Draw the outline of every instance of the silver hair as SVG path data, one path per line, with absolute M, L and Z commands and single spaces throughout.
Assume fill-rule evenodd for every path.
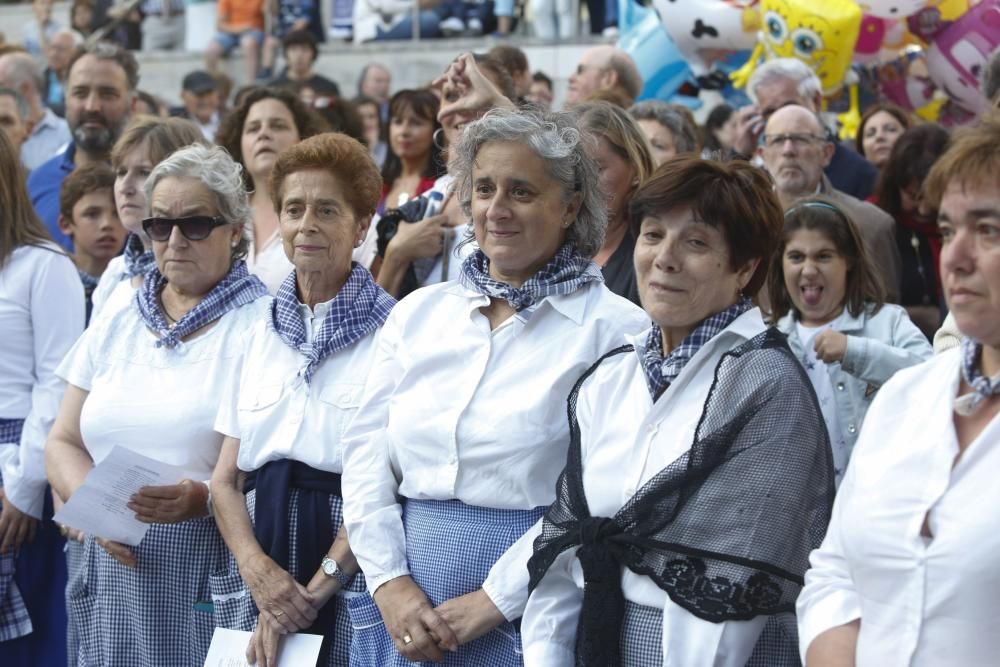
M 146 214 L 151 215 L 152 192 L 158 183 L 167 177 L 190 178 L 200 181 L 212 194 L 221 217 L 241 229 L 241 239 L 232 252 L 232 260 L 244 259 L 249 251 L 250 230 L 252 215 L 248 196 L 242 178 L 242 166 L 232 159 L 228 152 L 221 147 L 192 144 L 173 153 L 154 167 L 145 182 Z
M 576 116 L 568 113 L 545 113 L 529 109 L 514 110 L 494 109 L 465 128 L 451 156 L 449 170 L 455 177 L 458 200 L 464 213 L 470 218 L 473 187 L 473 167 L 476 156 L 484 145 L 491 142 L 515 142 L 525 144 L 544 162 L 546 173 L 560 184 L 562 199 L 565 203 L 578 194 L 583 198 L 576 219 L 567 230 L 567 241 L 586 257 L 593 257 L 603 245 L 607 224 L 606 205 L 598 184 L 598 166 L 586 153 L 582 134 L 576 127 Z
M 33 57 L 26 53 L 9 53 L 2 57 L 7 64 L 5 80 L 1 83 L 8 88 L 19 89 L 24 83 L 30 83 L 36 94 L 40 97 L 45 88 L 45 78 L 43 68 Z
M 793 58 L 779 58 L 769 61 L 756 68 L 749 79 L 746 90 L 753 103 L 758 104 L 757 91 L 760 86 L 765 85 L 780 79 L 789 79 L 796 82 L 799 96 L 806 100 L 812 102 L 816 95 L 823 93 L 821 82 L 813 70 L 800 60 Z
M 30 111 L 29 106 L 25 98 L 15 89 L 0 86 L 0 97 L 7 96 L 11 97 L 14 101 L 18 116 L 22 122 L 28 122 L 30 115 Z
M 667 128 L 673 136 L 676 153 L 693 152 L 697 150 L 698 142 L 695 130 L 681 113 L 671 107 L 669 103 L 657 100 L 646 100 L 633 105 L 628 111 L 634 120 L 652 120 Z

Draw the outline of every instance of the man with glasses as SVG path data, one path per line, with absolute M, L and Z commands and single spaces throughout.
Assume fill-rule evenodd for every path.
M 566 98 L 566 104 L 574 104 L 586 101 L 595 93 L 604 90 L 615 90 L 630 100 L 630 105 L 640 93 L 643 85 L 643 80 L 633 59 L 626 52 L 609 45 L 600 45 L 587 50 L 581 58 L 575 72 L 569 77 L 569 88 Z
M 835 145 L 828 137 L 824 126 L 815 112 L 800 105 L 788 105 L 774 111 L 769 117 L 757 151 L 774 180 L 775 188 L 784 209 L 788 210 L 798 199 L 818 194 L 827 195 L 849 214 L 861 231 L 863 242 L 880 273 L 890 302 L 898 302 L 901 276 L 901 262 L 895 242 L 895 224 L 893 218 L 877 207 L 836 189 L 824 171 L 835 151 Z
M 820 80 L 808 66 L 795 58 L 780 58 L 769 61 L 755 70 L 747 85 L 747 92 L 754 104 L 738 110 L 738 138 L 734 147 L 737 152 L 748 157 L 753 155 L 766 122 L 775 111 L 790 104 L 800 105 L 818 114 L 822 107 L 823 92 Z M 874 166 L 851 148 L 839 142 L 834 142 L 832 155 L 824 171 L 837 190 L 863 200 L 871 194 L 878 176 L 878 171 Z M 827 136 L 828 130 L 823 125 L 822 134 Z

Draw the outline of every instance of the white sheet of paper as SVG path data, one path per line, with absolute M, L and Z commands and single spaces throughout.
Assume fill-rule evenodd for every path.
M 133 546 L 138 545 L 151 525 L 136 520 L 134 512 L 127 507 L 130 497 L 142 487 L 152 485 L 172 485 L 192 476 L 181 468 L 152 459 L 121 446 L 115 446 L 109 455 L 91 470 L 84 483 L 53 518 L 55 522 L 64 524 L 88 534 Z
M 253 633 L 216 627 L 204 666 L 208 667 L 250 667 L 245 657 L 245 652 Z M 314 667 L 319 657 L 323 638 L 319 635 L 292 633 L 283 636 L 279 641 L 277 660 L 277 667 Z

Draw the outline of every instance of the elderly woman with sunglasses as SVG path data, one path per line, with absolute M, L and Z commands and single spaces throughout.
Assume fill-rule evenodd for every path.
M 351 630 L 345 597 L 365 590 L 342 526 L 341 474 L 343 470 L 340 437 L 359 404 L 363 382 L 371 366 L 375 335 L 395 303 L 362 266 L 352 262 L 352 252 L 364 239 L 381 192 L 381 178 L 364 145 L 342 134 L 325 133 L 297 144 L 279 156 L 271 173 L 271 191 L 285 253 L 295 268 L 281 284 L 269 313 L 251 329 L 242 366 L 223 396 L 215 428 L 226 436 L 212 482 L 216 520 L 235 560 L 230 582 L 238 593 L 216 602 L 217 623 L 243 630 L 257 629 L 247 653 L 250 660 L 267 667 L 274 664 L 279 634 L 302 630 L 326 636 L 320 665 L 347 665 Z
M 532 528 L 554 496 L 554 484 L 569 442 L 563 399 L 580 373 L 626 333 L 639 331 L 645 324 L 642 311 L 608 290 L 590 257 L 600 248 L 606 225 L 606 210 L 599 191 L 597 170 L 571 115 L 493 110 L 465 128 L 451 156 L 458 200 L 471 222 L 478 248 L 464 261 L 459 279 L 418 290 L 398 304 L 382 329 L 361 404 L 344 442 L 345 524 L 371 594 L 353 598 L 348 605 L 354 626 L 351 665 L 389 666 L 434 659 L 448 665 L 521 665 L 518 624 L 527 596 L 527 559 L 531 553 Z
M 90 535 L 84 545 L 83 571 L 67 595 L 80 624 L 80 664 L 174 665 L 203 663 L 214 627 L 209 576 L 225 567 L 227 551 L 209 511 L 207 485 L 224 439 L 213 428 L 221 392 L 238 368 L 240 339 L 265 312 L 267 288 L 244 265 L 250 212 L 239 168 L 223 149 L 196 145 L 178 151 L 155 167 L 144 184 L 149 217 L 141 223 L 152 244 L 156 265 L 146 276 L 129 305 L 107 315 L 83 335 L 57 372 L 69 383 L 46 447 L 47 474 L 55 492 L 67 501 L 83 483 L 89 471 L 118 445 L 188 471 L 194 476 L 175 485 L 144 487 L 127 504 L 138 520 L 152 524 L 141 542 L 132 548 Z

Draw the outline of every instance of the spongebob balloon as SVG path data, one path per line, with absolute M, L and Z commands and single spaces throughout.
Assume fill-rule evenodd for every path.
M 819 77 L 825 97 L 839 91 L 846 83 L 850 84 L 851 109 L 840 116 L 842 137 L 853 136 L 861 119 L 858 107 L 856 79 L 852 79 L 851 64 L 861 25 L 862 10 L 854 0 L 825 0 L 819 3 L 806 0 L 761 0 L 759 7 L 762 21 L 762 29 L 752 55 L 745 65 L 731 75 L 731 80 L 739 87 L 744 87 L 761 59 L 765 61 L 777 58 L 795 58 L 807 64 Z

